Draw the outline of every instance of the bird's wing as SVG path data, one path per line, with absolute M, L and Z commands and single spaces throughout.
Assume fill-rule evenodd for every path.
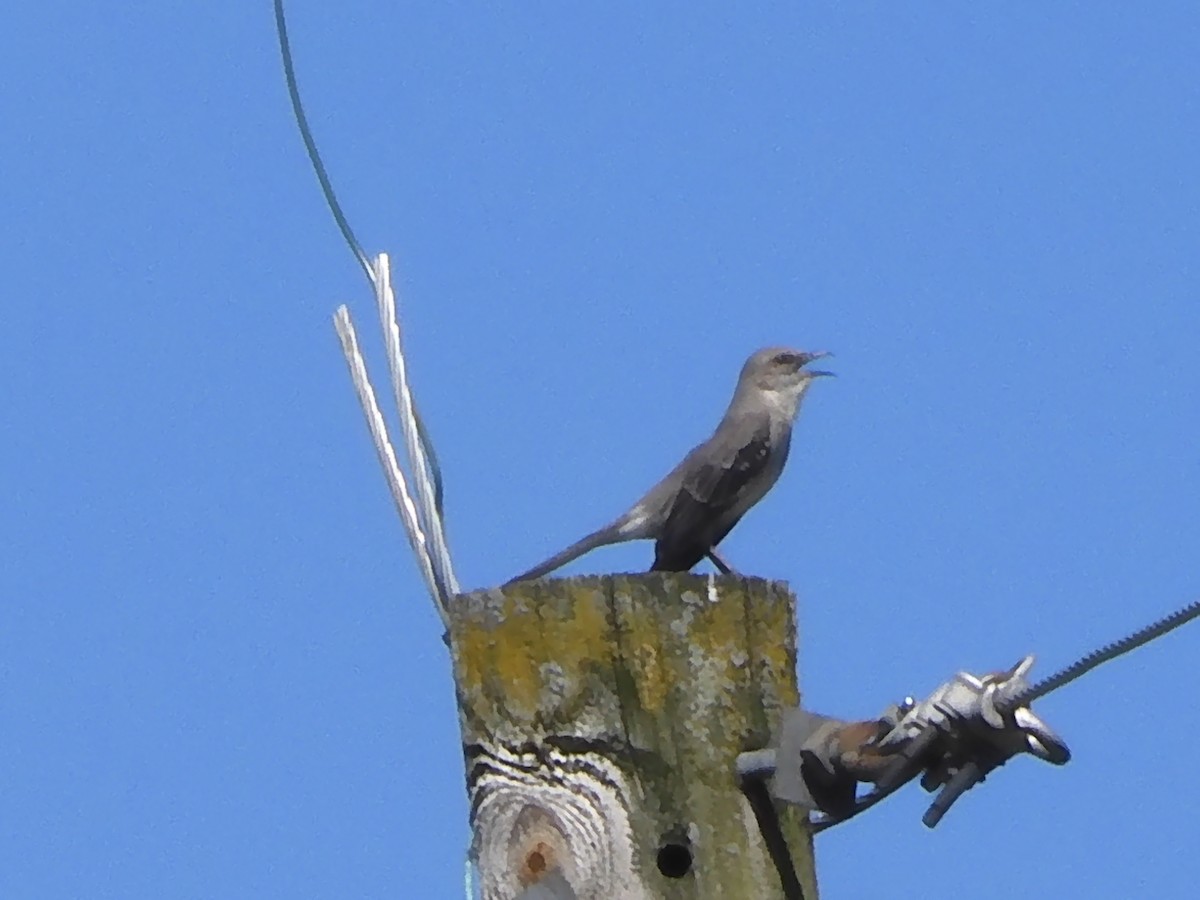
M 771 437 L 769 421 L 766 416 L 752 420 L 747 419 L 736 428 L 697 448 L 684 463 L 684 476 L 668 512 L 657 541 L 654 570 L 687 571 L 723 538 L 748 508 L 762 496 L 757 490 L 770 462 Z

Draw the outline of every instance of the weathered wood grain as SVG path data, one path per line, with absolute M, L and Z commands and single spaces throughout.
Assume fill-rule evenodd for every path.
M 731 773 L 737 753 L 766 745 L 783 707 L 797 704 L 795 600 L 784 583 L 734 577 L 656 573 L 532 581 L 463 595 L 452 605 L 450 631 L 477 858 L 485 900 L 511 900 L 539 884 L 537 896 L 605 900 L 655 898 L 785 898 L 778 874 L 765 851 L 751 810 Z M 807 900 L 816 899 L 811 840 L 799 816 L 783 808 L 783 827 Z

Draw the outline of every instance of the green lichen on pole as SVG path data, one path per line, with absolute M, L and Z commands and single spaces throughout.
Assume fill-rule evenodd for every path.
M 641 898 L 786 898 L 779 874 L 766 851 L 754 816 L 732 773 L 737 753 L 766 746 L 783 708 L 797 704 L 795 601 L 785 584 L 750 578 L 659 573 L 532 581 L 463 595 L 451 606 L 451 638 L 477 859 L 485 900 L 506 900 L 547 879 L 570 886 L 548 896 L 637 900 Z M 810 836 L 795 810 L 780 809 L 783 832 L 807 900 L 817 897 Z

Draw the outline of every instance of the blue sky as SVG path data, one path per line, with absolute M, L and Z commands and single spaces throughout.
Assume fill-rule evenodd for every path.
M 818 712 L 867 717 L 907 693 L 924 694 L 958 668 L 994 669 L 1036 650 L 1042 675 L 1196 597 L 1200 493 L 1200 227 L 1200 9 L 1193 4 L 847 4 L 401 4 L 356 1 L 288 5 L 302 92 L 341 198 L 364 244 L 394 255 L 414 383 L 444 464 L 451 547 L 468 586 L 494 585 L 614 516 L 713 428 L 744 356 L 765 343 L 834 350 L 839 378 L 811 391 L 784 479 L 722 547 L 742 570 L 789 581 L 801 597 L 801 686 Z M 363 280 L 325 211 L 290 116 L 267 1 L 117 7 L 69 2 L 14 5 L 0 30 L 3 441 L 0 452 L 0 892 L 4 897 L 460 897 L 467 811 L 448 658 L 369 445 L 329 319 L 347 301 L 365 331 L 374 313 Z M 915 788 L 818 840 L 823 896 L 1008 896 L 1187 897 L 1200 877 L 1195 810 L 1199 626 L 1194 625 L 1042 702 L 1040 710 L 1076 751 L 1064 770 L 1018 759 L 961 802 L 934 833 L 918 822 L 928 798 Z M 644 543 L 594 552 L 569 572 L 643 569 L 653 553 Z

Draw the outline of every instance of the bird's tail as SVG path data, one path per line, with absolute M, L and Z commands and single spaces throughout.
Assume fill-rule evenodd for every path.
M 553 571 L 596 548 L 631 539 L 627 536 L 623 535 L 618 521 L 592 533 L 541 563 L 508 581 L 506 585 L 539 578 Z

